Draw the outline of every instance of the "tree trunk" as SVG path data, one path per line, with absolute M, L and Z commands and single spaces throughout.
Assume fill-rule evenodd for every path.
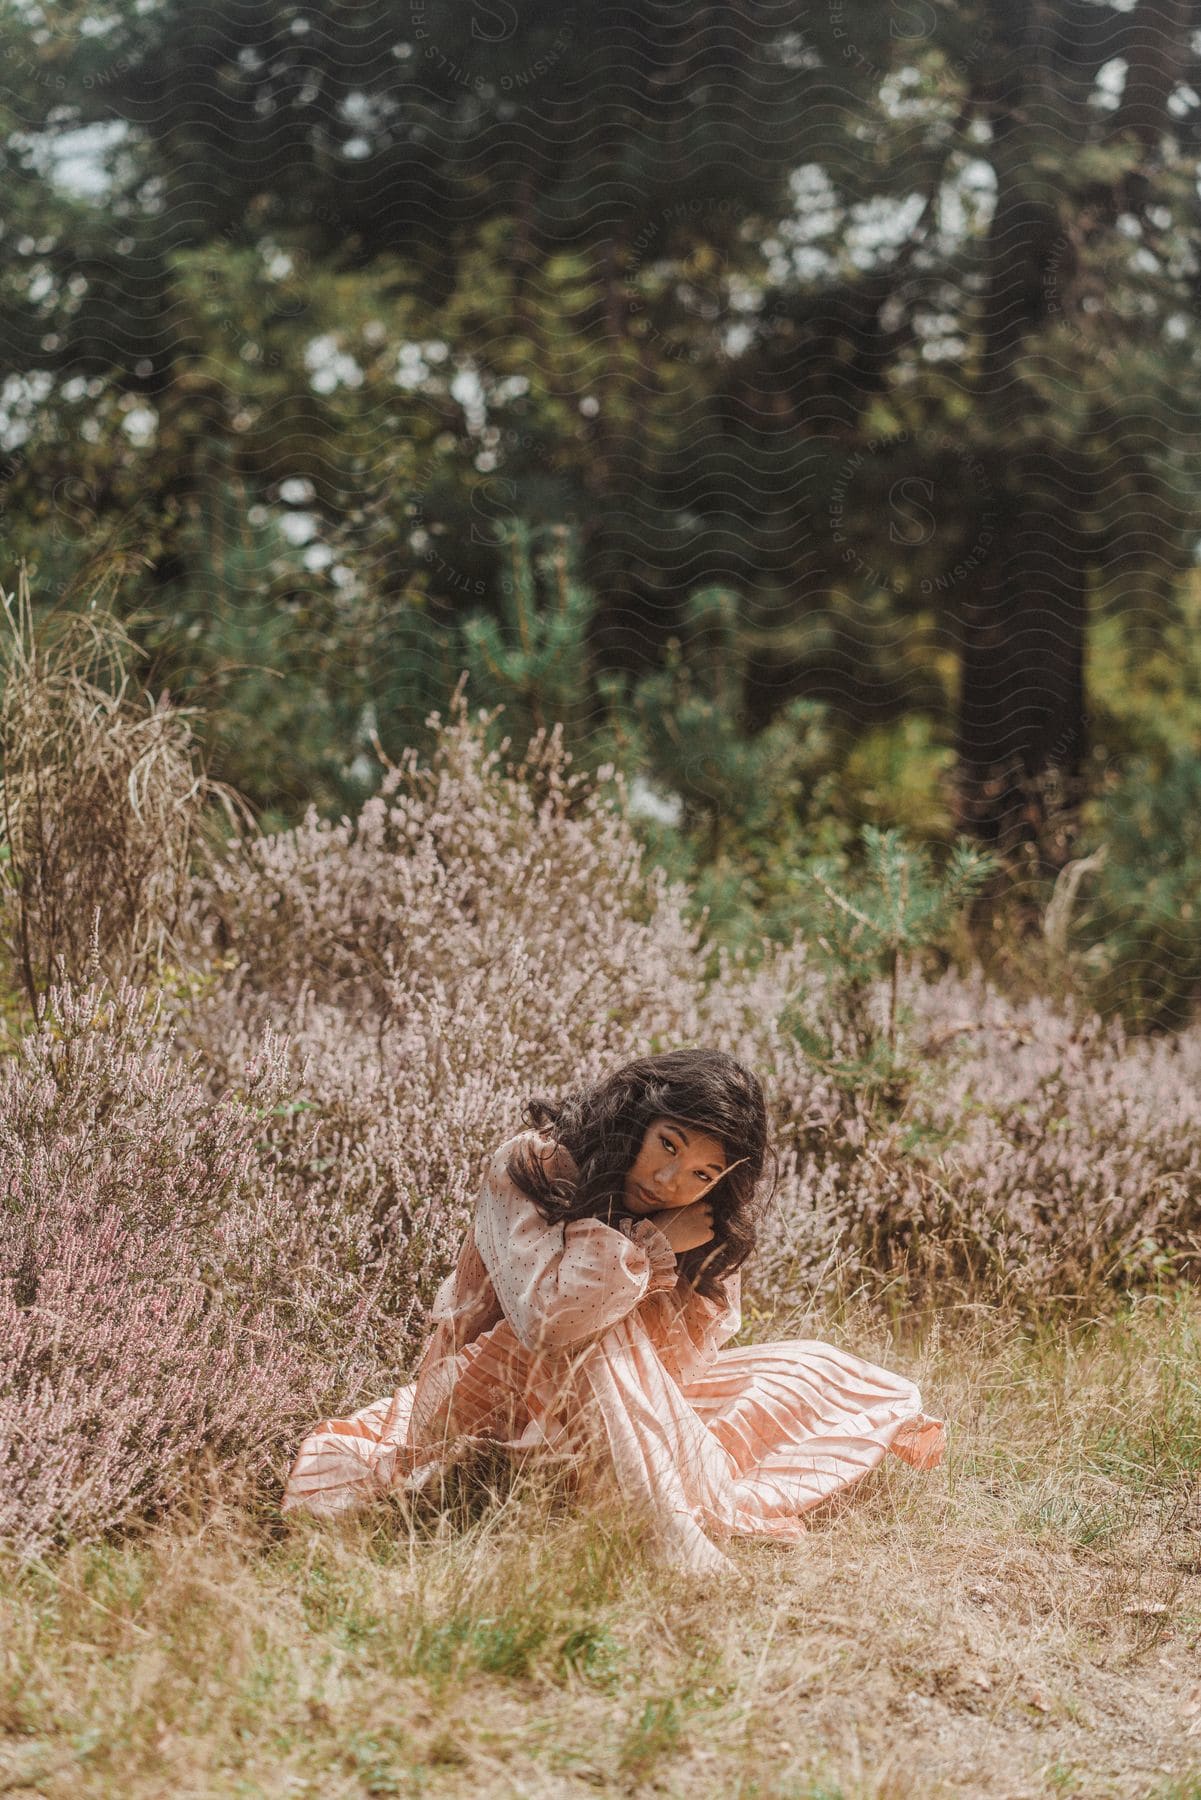
M 1027 16 L 1024 53 L 999 69 L 991 100 L 997 193 L 986 256 L 987 280 L 982 300 L 977 406 L 988 423 L 1000 477 L 994 548 L 962 610 L 957 784 L 958 824 L 1003 854 L 1025 845 L 1029 861 L 1054 868 L 1067 857 L 1068 845 L 1047 843 L 1048 816 L 1059 802 L 1074 805 L 1085 749 L 1084 661 L 1086 548 L 1081 527 L 1083 497 L 1075 447 L 1057 437 L 1044 400 L 1024 379 L 1022 360 L 1032 352 L 1071 252 L 1061 220 L 1061 196 L 1037 156 L 1056 122 L 1055 98 L 1048 90 L 1048 8 L 1037 0 Z
M 1015 459 L 1010 481 L 998 509 L 998 553 L 963 612 L 958 747 L 958 825 L 1006 854 L 1022 844 L 1030 845 L 1042 873 L 1058 869 L 1070 854 L 1070 840 L 1058 815 L 1078 804 L 1086 741 L 1084 650 L 1086 615 L 1085 547 L 1080 527 L 1082 495 L 1072 454 L 1057 447 L 1030 450 Z
M 1060 310 L 1073 276 L 1074 240 L 1063 211 L 1065 197 L 1049 174 L 1048 148 L 1075 129 L 1071 98 L 1057 70 L 1055 45 L 1063 24 L 1051 0 L 1029 0 L 1015 55 L 998 64 L 987 97 L 994 147 L 998 202 L 990 230 L 977 404 L 989 420 L 999 462 L 1011 451 L 999 501 L 996 555 L 963 610 L 958 745 L 959 825 L 1003 851 L 1024 843 L 1040 873 L 1055 872 L 1071 854 L 1069 816 L 1081 797 L 1087 719 L 1084 690 L 1087 566 L 1095 550 L 1084 529 L 1091 488 L 1085 449 L 1058 434 L 1047 402 L 1023 380 L 1022 359 L 1037 353 L 1037 335 L 1052 305 Z M 1125 31 L 1128 80 L 1110 129 L 1134 135 L 1154 159 L 1161 134 L 1175 129 L 1168 104 L 1185 59 L 1192 0 L 1140 0 Z M 1136 203 L 1127 183 L 1125 205 Z

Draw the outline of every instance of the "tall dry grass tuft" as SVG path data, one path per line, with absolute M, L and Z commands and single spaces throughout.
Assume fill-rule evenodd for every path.
M 191 864 L 214 801 L 221 801 L 230 820 L 249 817 L 231 790 L 201 772 L 192 724 L 196 711 L 135 691 L 126 664 L 138 650 L 119 620 L 102 604 L 35 615 L 26 567 L 22 565 L 15 594 L 4 594 L 0 643 L 0 944 L 36 1018 L 53 983 L 84 978 L 94 963 L 112 984 L 146 977 L 177 942 L 177 927 L 190 890 Z

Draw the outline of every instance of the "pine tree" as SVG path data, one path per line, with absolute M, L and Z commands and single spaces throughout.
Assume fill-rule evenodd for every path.
M 956 915 L 995 868 L 995 858 L 962 839 L 953 846 L 944 870 L 937 871 L 925 849 L 907 844 L 901 831 L 865 825 L 861 831 L 863 867 L 849 878 L 844 865 L 834 858 L 816 858 L 803 874 L 807 895 L 797 923 L 826 978 L 819 1011 L 811 992 L 804 985 L 792 995 L 780 1018 L 783 1025 L 839 1084 L 867 1101 L 893 1107 L 903 1100 L 914 1074 L 906 1033 L 907 1013 L 901 1002 L 901 980 L 907 960 L 943 940 Z
M 500 553 L 502 572 L 499 582 L 502 617 L 474 612 L 460 623 L 463 653 L 475 701 L 486 706 L 504 706 L 499 723 L 504 733 L 523 745 L 533 733 L 561 722 L 567 739 L 583 749 L 593 725 L 586 640 L 594 606 L 593 596 L 579 578 L 576 546 L 571 531 L 561 523 L 537 529 L 519 519 L 504 532 Z

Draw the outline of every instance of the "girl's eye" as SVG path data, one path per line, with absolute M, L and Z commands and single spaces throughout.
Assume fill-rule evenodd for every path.
M 675 1147 L 673 1143 L 661 1134 L 660 1141 L 673 1155 L 675 1152 Z

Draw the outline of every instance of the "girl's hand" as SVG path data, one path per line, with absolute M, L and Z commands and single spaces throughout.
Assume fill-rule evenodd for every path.
M 710 1241 L 714 1235 L 711 1200 L 699 1200 L 687 1206 L 664 1209 L 647 1216 L 668 1239 L 677 1254 L 690 1250 Z

